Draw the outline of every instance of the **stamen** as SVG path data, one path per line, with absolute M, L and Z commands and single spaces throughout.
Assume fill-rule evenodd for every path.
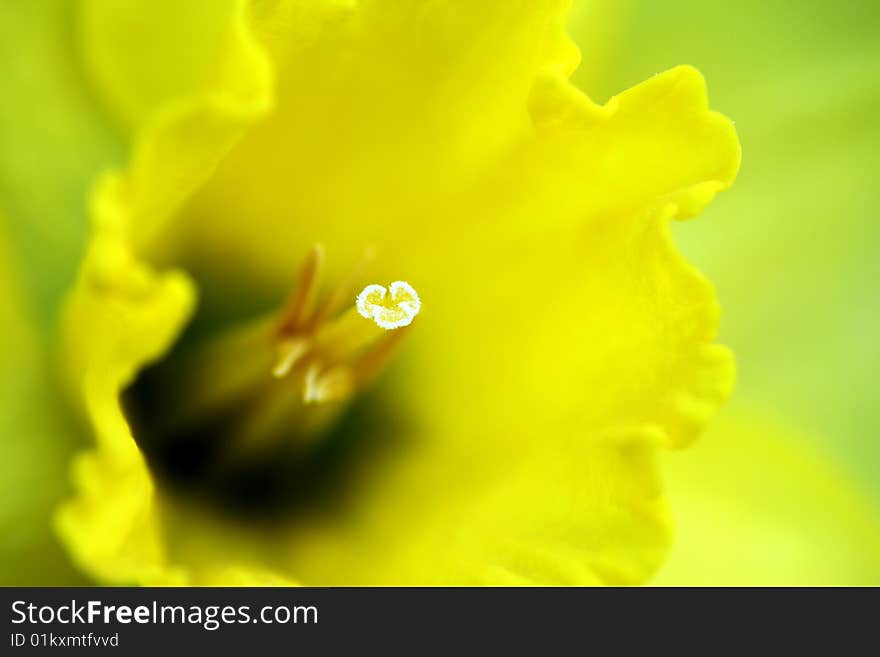
M 367 249 L 356 266 L 352 270 L 345 279 L 330 292 L 316 310 L 312 319 L 312 327 L 317 326 L 328 320 L 338 313 L 349 301 L 353 290 L 362 276 L 365 270 L 374 257 L 374 249 Z
M 322 373 L 318 364 L 314 364 L 306 373 L 303 391 L 303 404 L 323 403 L 347 397 L 351 389 L 351 376 L 345 368 L 336 368 Z
M 379 327 L 390 330 L 408 326 L 419 312 L 421 307 L 421 302 L 414 288 L 405 281 L 394 281 L 387 290 L 383 285 L 372 284 L 365 287 L 357 297 L 356 304 L 358 311 L 363 318 L 372 319 Z
M 296 289 L 281 312 L 274 339 L 277 357 L 272 368 L 273 377 L 289 390 L 291 386 L 300 386 L 302 407 L 341 401 L 371 381 L 387 362 L 406 332 L 401 329 L 386 337 L 386 331 L 408 326 L 419 312 L 422 303 L 412 286 L 402 281 L 394 281 L 388 288 L 378 285 L 369 285 L 357 296 L 355 307 L 338 314 L 351 297 L 351 292 L 373 254 L 369 249 L 350 275 L 328 292 L 315 311 L 310 312 L 324 251 L 315 246 L 302 267 Z M 361 317 L 369 317 L 375 323 L 364 323 Z
M 323 434 L 356 392 L 370 383 L 385 366 L 421 308 L 419 296 L 407 282 L 395 281 L 388 288 L 369 284 L 357 297 L 353 308 L 342 310 L 350 302 L 370 253 L 341 284 L 330 289 L 323 299 L 316 299 L 324 249 L 317 245 L 306 257 L 297 278 L 296 288 L 278 311 L 231 330 L 188 354 L 185 359 L 167 363 L 165 378 L 179 383 L 164 396 L 162 417 L 171 418 L 167 426 L 157 428 L 172 444 L 186 435 L 223 435 L 224 445 L 218 467 L 226 467 L 249 450 L 263 450 L 282 441 L 305 445 Z
M 368 353 L 352 367 L 353 386 L 362 387 L 370 383 L 382 370 L 393 354 L 397 346 L 402 340 L 410 329 L 404 328 L 395 331 Z
M 303 402 L 307 404 L 320 401 L 321 395 L 319 391 L 318 383 L 319 365 L 315 363 L 308 368 L 305 375 L 303 390 Z
M 281 342 L 278 347 L 279 358 L 272 371 L 273 377 L 281 379 L 288 375 L 293 367 L 308 351 L 309 347 L 308 342 L 302 339 L 289 339 Z
M 279 333 L 291 334 L 308 322 L 316 291 L 317 278 L 324 260 L 324 248 L 320 245 L 315 245 L 308 254 L 303 264 L 295 287 L 280 316 Z

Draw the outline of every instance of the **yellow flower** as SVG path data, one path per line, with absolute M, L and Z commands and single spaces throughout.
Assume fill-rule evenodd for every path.
M 568 3 L 292 2 L 168 2 L 84 3 L 79 21 L 88 74 L 132 141 L 127 166 L 101 176 L 90 198 L 93 236 L 63 311 L 61 346 L 67 390 L 97 442 L 73 464 L 77 494 L 58 511 L 57 528 L 79 567 L 101 582 L 167 584 L 638 583 L 658 568 L 670 543 L 670 521 L 655 462 L 658 449 L 688 445 L 732 389 L 731 354 L 713 343 L 719 311 L 710 285 L 678 255 L 667 234 L 670 220 L 691 218 L 735 178 L 740 150 L 731 122 L 708 110 L 703 79 L 692 67 L 670 69 L 598 106 L 567 81 L 580 57 L 563 30 Z M 355 310 L 355 293 L 366 285 L 406 280 L 411 325 L 386 333 Z M 366 287 L 361 312 L 378 318 L 383 296 Z M 346 276 L 370 249 L 375 252 L 369 275 Z M 308 310 L 320 274 L 328 291 Z

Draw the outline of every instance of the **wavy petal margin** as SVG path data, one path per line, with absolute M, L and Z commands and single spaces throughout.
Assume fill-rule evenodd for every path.
M 97 437 L 97 449 L 80 456 L 73 469 L 79 495 L 59 510 L 55 525 L 79 565 L 98 580 L 120 584 L 193 584 L 192 574 L 169 564 L 161 531 L 161 506 L 150 475 L 121 410 L 119 396 L 142 368 L 168 351 L 192 314 L 197 299 L 194 284 L 183 271 L 158 273 L 141 258 L 140 250 L 163 227 L 194 189 L 210 176 L 220 159 L 252 123 L 262 117 L 272 107 L 272 74 L 268 60 L 246 25 L 247 2 L 208 3 L 211 11 L 199 12 L 189 3 L 167 3 L 169 12 L 176 9 L 203 26 L 207 18 L 215 22 L 214 39 L 192 45 L 198 56 L 191 61 L 176 59 L 167 70 L 186 71 L 187 83 L 160 89 L 140 106 L 130 106 L 126 119 L 134 128 L 133 149 L 127 170 L 107 173 L 95 184 L 91 206 L 93 238 L 62 318 L 62 352 L 65 357 L 66 379 Z M 143 23 L 103 33 L 124 39 L 140 33 L 141 40 L 125 51 L 147 64 L 156 52 L 163 52 L 162 25 Z M 137 9 L 128 3 L 113 5 L 89 0 L 82 7 L 84 45 L 102 44 L 90 34 L 107 13 Z M 106 54 L 85 48 L 90 70 L 104 76 L 101 88 L 114 90 L 128 80 L 114 77 L 101 64 Z M 190 24 L 175 23 L 184 39 L 201 32 Z M 253 572 L 244 565 L 236 573 Z M 288 581 L 274 575 L 269 581 Z M 197 582 L 212 583 L 210 576 Z M 253 583 L 268 581 L 255 576 Z
M 670 526 L 665 502 L 654 475 L 654 446 L 686 444 L 730 390 L 733 364 L 726 351 L 712 345 L 718 312 L 710 286 L 683 261 L 668 239 L 668 219 L 691 217 L 734 178 L 740 149 L 726 119 L 707 111 L 703 79 L 691 68 L 674 69 L 598 107 L 566 80 L 577 63 L 576 49 L 566 38 L 561 20 L 552 24 L 528 105 L 537 140 L 527 148 L 519 174 L 530 176 L 524 189 L 563 199 L 562 210 L 550 231 L 573 231 L 587 217 L 603 217 L 588 230 L 616 234 L 623 258 L 649 253 L 652 272 L 662 274 L 642 297 L 640 311 L 672 298 L 675 310 L 673 321 L 660 327 L 664 355 L 647 364 L 628 360 L 626 375 L 604 394 L 617 400 L 599 399 L 602 416 L 581 418 L 580 427 L 603 427 L 611 445 L 580 446 L 596 475 L 554 462 L 488 488 L 472 508 L 474 521 L 457 527 L 462 554 L 489 564 L 485 582 L 637 583 L 657 567 L 668 544 Z M 209 41 L 217 57 L 197 59 L 194 73 L 123 108 L 123 120 L 136 130 L 131 162 L 127 170 L 106 175 L 96 186 L 92 207 L 95 236 L 65 314 L 64 330 L 69 379 L 98 437 L 98 449 L 81 457 L 75 466 L 79 496 L 59 511 L 58 528 L 79 564 L 96 578 L 113 583 L 209 583 L 230 573 L 222 567 L 200 570 L 169 557 L 161 502 L 119 407 L 119 394 L 141 368 L 168 350 L 195 308 L 195 287 L 183 272 L 157 273 L 140 258 L 144 249 L 247 129 L 272 107 L 272 71 L 266 56 L 247 31 L 245 1 L 223 3 L 221 36 Z M 603 274 L 617 276 L 627 290 L 645 291 L 644 271 L 629 272 L 595 250 L 596 262 L 606 267 L 584 280 L 580 266 L 560 271 L 571 275 L 571 291 L 595 292 Z M 573 326 L 570 309 L 561 304 L 524 333 L 535 347 L 535 361 L 554 351 L 561 319 Z M 539 364 L 558 373 L 559 399 L 568 400 L 597 362 L 567 362 L 564 357 Z M 695 137 L 675 120 L 696 128 L 711 151 L 676 160 L 676 136 Z M 233 567 L 240 582 L 290 582 L 281 576 L 249 564 Z M 687 112 L 660 112 L 669 126 L 632 108 L 661 107 L 671 99 Z M 624 153 L 633 148 L 652 177 L 636 181 Z M 631 498 L 616 500 L 602 478 L 622 473 L 633 479 L 614 480 Z M 514 240 L 538 207 L 531 201 L 522 204 L 523 226 L 511 225 Z M 629 315 L 638 330 L 652 329 L 651 312 Z M 101 87 L 119 90 L 127 81 L 106 71 Z M 582 507 L 552 507 L 574 490 Z M 425 568 L 418 544 L 414 544 L 412 568 Z M 88 14 L 100 0 L 86 4 L 85 30 L 96 29 Z M 193 95 L 174 95 L 180 84 L 198 88 Z M 641 404 L 652 390 L 670 391 L 654 397 L 662 402 Z M 620 325 L 610 302 L 607 328 Z M 99 72 L 107 53 L 90 55 Z M 538 503 L 527 504 L 536 488 L 545 492 Z M 638 401 L 643 417 L 625 411 Z M 644 135 L 671 137 L 646 143 Z M 500 545 L 495 538 L 507 532 L 509 541 Z M 638 388 L 647 370 L 649 388 Z M 510 500 L 523 500 L 515 514 Z M 584 189 L 606 189 L 591 197 Z M 602 534 L 610 528 L 615 540 Z

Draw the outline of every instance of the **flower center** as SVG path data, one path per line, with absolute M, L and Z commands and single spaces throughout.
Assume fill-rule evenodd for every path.
M 354 296 L 364 263 L 319 300 L 317 292 L 324 250 L 316 246 L 305 259 L 292 293 L 277 311 L 237 326 L 198 345 L 176 350 L 166 360 L 146 370 L 126 393 L 123 401 L 136 438 L 155 472 L 176 486 L 223 498 L 224 508 L 233 503 L 264 505 L 268 501 L 285 503 L 277 490 L 289 488 L 285 479 L 302 477 L 332 444 L 352 401 L 379 375 L 409 329 L 422 304 L 411 285 L 397 280 L 387 288 L 373 283 Z

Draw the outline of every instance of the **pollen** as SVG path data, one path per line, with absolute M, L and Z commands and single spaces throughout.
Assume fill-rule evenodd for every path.
M 413 287 L 405 281 L 396 281 L 391 283 L 387 290 L 383 285 L 372 284 L 365 287 L 357 297 L 356 306 L 360 315 L 367 319 L 371 319 L 380 327 L 387 330 L 392 330 L 410 325 L 417 314 L 421 311 L 421 303 L 420 298 Z

